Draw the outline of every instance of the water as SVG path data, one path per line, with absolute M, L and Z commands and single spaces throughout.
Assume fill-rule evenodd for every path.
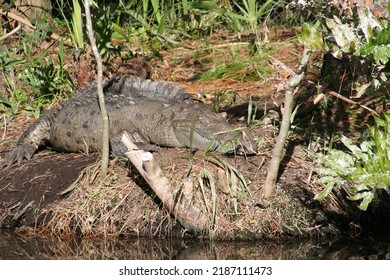
M 203 260 L 214 259 L 218 260 L 233 259 L 272 259 L 299 260 L 322 259 L 330 260 L 337 259 L 390 259 L 390 239 L 374 240 L 370 239 L 364 240 L 351 239 L 325 240 L 295 240 L 248 242 L 201 242 L 197 240 L 185 239 L 181 240 L 155 239 L 128 239 L 124 240 L 114 239 L 80 239 L 74 238 L 65 240 L 54 237 L 25 237 L 19 236 L 13 232 L 2 230 L 0 234 L 0 259 L 12 260 L 17 259 L 37 259 L 41 260 L 54 259 L 75 259 L 88 260 L 105 259 L 109 260 L 116 259 L 161 260 L 169 259 L 173 260 L 180 259 L 185 260 L 198 259 Z

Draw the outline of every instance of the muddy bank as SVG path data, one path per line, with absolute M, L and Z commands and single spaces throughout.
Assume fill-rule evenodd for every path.
M 202 151 L 191 152 L 185 149 L 162 149 L 154 155 L 173 187 L 173 192 L 178 191 L 185 181 L 190 180 L 195 187 L 191 190 L 193 199 L 201 204 L 206 210 L 210 220 L 210 225 L 207 231 L 197 235 L 198 237 L 231 240 L 250 240 L 262 238 L 321 236 L 346 234 L 357 235 L 365 231 L 368 226 L 378 221 L 378 216 L 369 211 L 362 213 L 350 202 L 335 194 L 323 204 L 313 200 L 314 195 L 319 192 L 321 187 L 314 184 L 315 178 L 311 175 L 312 160 L 299 146 L 290 143 L 285 156 L 276 195 L 268 208 L 258 202 L 261 187 L 266 176 L 267 165 L 270 155 L 272 143 L 264 141 L 260 155 L 249 157 L 229 157 L 218 155 L 204 155 Z M 191 232 L 187 232 L 161 204 L 144 180 L 125 159 L 112 159 L 110 172 L 104 182 L 99 182 L 99 164 L 97 155 L 69 154 L 61 154 L 45 150 L 35 155 L 32 161 L 24 161 L 22 165 L 0 171 L 0 219 L 1 227 L 16 227 L 29 233 L 52 234 L 63 236 L 75 235 L 84 237 L 99 236 L 121 236 L 178 237 L 193 236 Z M 1 156 L 3 162 L 7 152 L 3 150 Z

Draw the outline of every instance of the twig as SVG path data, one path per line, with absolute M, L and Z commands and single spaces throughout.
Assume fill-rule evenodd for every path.
M 352 100 L 333 91 L 330 91 L 326 93 L 328 93 L 350 104 L 359 106 L 364 109 L 367 110 L 372 113 L 379 117 L 380 115 L 374 110 L 366 106 Z
M 284 63 L 270 55 L 269 56 L 269 57 L 275 65 L 279 66 L 280 67 L 288 72 L 293 75 L 297 74 L 294 72 L 296 71 L 294 71 L 284 64 Z
M 18 32 L 21 28 L 21 24 L 18 23 L 17 27 L 15 28 L 10 32 L 6 34 L 1 37 L 0 36 L 0 41 L 2 41 L 10 37 L 14 34 Z
M 19 16 L 11 12 L 5 11 L 4 12 L 1 8 L 0 10 L 0 14 L 15 20 L 20 23 L 34 30 L 36 30 L 36 28 L 29 20 Z M 62 39 L 60 38 L 62 37 L 55 33 L 52 33 L 50 37 L 55 40 L 57 40 Z
M 374 110 L 368 107 L 350 99 L 334 91 L 327 91 L 329 92 L 320 93 L 322 94 L 318 97 L 320 98 L 316 98 L 314 103 L 316 104 L 317 103 L 322 99 L 325 94 L 329 94 L 346 102 L 352 105 L 360 106 L 361 108 L 366 110 L 379 117 L 381 115 Z M 323 88 L 319 85 L 315 85 L 316 88 L 321 90 Z M 314 84 L 312 81 L 309 81 L 309 83 Z

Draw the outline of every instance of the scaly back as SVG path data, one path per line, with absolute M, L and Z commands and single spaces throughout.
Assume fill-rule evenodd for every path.
M 189 95 L 185 93 L 185 90 L 176 85 L 169 83 L 157 81 L 148 80 L 142 80 L 141 78 L 133 76 L 124 76 L 119 79 L 112 79 L 108 81 L 104 84 L 104 88 L 105 96 L 108 97 L 111 95 L 122 95 L 126 97 L 137 98 L 142 97 L 147 98 L 151 100 L 168 101 L 183 101 L 189 99 Z M 96 90 L 96 85 L 94 85 L 94 90 Z M 91 89 L 87 89 L 88 91 Z

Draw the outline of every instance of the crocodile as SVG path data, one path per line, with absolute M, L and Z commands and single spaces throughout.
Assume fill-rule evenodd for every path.
M 146 80 L 130 75 L 124 75 L 104 82 L 103 87 L 107 111 L 109 116 L 110 130 L 110 151 L 116 155 L 122 155 L 127 151 L 121 140 L 122 133 L 127 132 L 131 140 L 143 148 L 151 150 L 155 147 L 186 147 L 196 149 L 215 151 L 227 154 L 254 154 L 256 150 L 256 142 L 243 137 L 243 132 L 230 125 L 224 116 L 213 111 L 200 102 L 190 98 L 183 88 L 171 83 L 158 81 Z M 67 100 L 63 101 L 58 107 L 48 110 L 23 133 L 15 147 L 11 150 L 5 163 L 8 168 L 16 162 L 20 164 L 25 158 L 29 161 L 42 145 L 50 145 L 55 151 L 64 152 L 87 152 L 100 151 L 102 144 L 102 119 L 96 94 L 97 84 L 93 83 L 78 91 Z

